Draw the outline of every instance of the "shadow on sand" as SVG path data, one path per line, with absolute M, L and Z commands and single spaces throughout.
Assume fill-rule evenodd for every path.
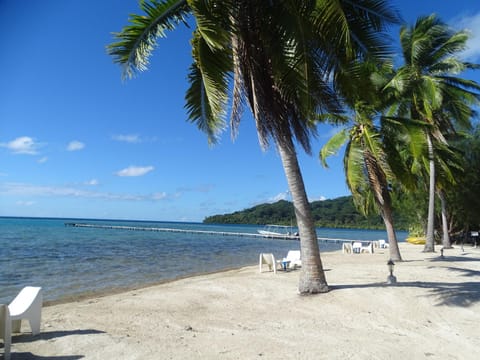
M 12 343 L 25 343 L 34 342 L 40 340 L 50 340 L 65 336 L 78 335 L 101 334 L 106 332 L 97 330 L 90 329 L 85 330 L 58 331 L 42 332 L 38 335 L 34 336 L 27 334 L 23 334 L 12 337 Z M 84 355 L 73 355 L 51 356 L 42 356 L 33 354 L 30 352 L 18 352 L 12 351 L 11 356 L 11 360 L 75 360 L 84 358 Z
M 104 331 L 89 329 L 85 330 L 73 330 L 42 332 L 38 335 L 34 336 L 27 334 L 19 335 L 12 337 L 13 343 L 22 343 L 33 342 L 39 340 L 49 340 L 61 337 L 75 335 L 81 335 L 100 334 L 105 333 Z
M 460 276 L 472 278 L 477 277 L 476 281 L 440 282 L 418 281 L 412 281 L 402 282 L 400 278 L 395 285 L 388 285 L 384 282 L 378 283 L 351 285 L 336 285 L 330 286 L 331 290 L 337 290 L 357 288 L 392 287 L 415 287 L 429 290 L 428 296 L 435 297 L 438 301 L 435 305 L 439 306 L 441 305 L 467 307 L 480 302 L 480 271 L 471 269 L 453 266 L 438 266 L 442 263 L 445 264 L 452 263 L 479 262 L 480 258 L 475 258 L 459 256 L 440 256 L 424 260 L 432 262 L 432 264 L 429 269 L 443 268 L 453 272 L 457 272 Z

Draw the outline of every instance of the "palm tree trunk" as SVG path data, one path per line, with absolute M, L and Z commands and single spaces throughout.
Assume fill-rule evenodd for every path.
M 425 246 L 423 252 L 434 252 L 434 213 L 435 191 L 435 166 L 434 161 L 433 146 L 430 134 L 427 134 L 428 151 L 429 159 L 429 168 L 430 172 L 429 177 L 429 200 L 428 211 L 427 228 L 426 241 Z
M 386 228 L 389 245 L 390 259 L 396 261 L 403 261 L 401 256 L 395 231 L 394 232 L 393 217 L 393 212 L 390 204 L 385 203 L 383 207 L 381 212 L 384 223 Z
M 448 219 L 447 212 L 447 204 L 445 196 L 445 194 L 443 190 L 439 190 L 438 193 L 440 199 L 441 205 L 442 230 L 442 242 L 443 248 L 447 248 L 448 249 L 452 248 L 449 235 Z
M 310 205 L 308 201 L 306 192 L 295 149 L 292 141 L 290 137 L 285 137 L 283 143 L 277 143 L 288 184 L 292 197 L 300 238 L 302 264 L 299 282 L 299 293 L 303 295 L 328 292 L 329 288 L 326 280 L 321 260 L 316 230 Z

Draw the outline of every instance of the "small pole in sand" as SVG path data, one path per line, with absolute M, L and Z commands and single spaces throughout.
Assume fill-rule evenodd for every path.
M 444 248 L 443 247 L 440 249 L 441 255 L 440 257 L 443 259 L 444 257 L 444 253 L 443 255 Z
M 396 277 L 393 274 L 393 272 L 395 264 L 391 259 L 387 262 L 387 264 L 389 271 L 390 275 L 387 278 L 387 284 L 391 285 L 396 283 L 397 281 Z

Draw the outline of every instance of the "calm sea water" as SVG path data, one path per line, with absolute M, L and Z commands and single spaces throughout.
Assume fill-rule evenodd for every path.
M 165 228 L 256 234 L 260 226 L 237 225 L 218 225 L 189 223 L 87 220 L 24 218 L 0 218 L 0 303 L 9 303 L 22 287 L 27 285 L 42 286 L 45 300 L 59 300 L 87 294 L 143 285 L 195 274 L 257 264 L 259 252 L 272 252 L 279 258 L 285 256 L 288 250 L 299 249 L 299 241 L 278 240 L 249 237 L 199 234 L 68 227 L 64 223 L 75 222 L 106 225 Z M 327 238 L 370 240 L 386 239 L 386 233 L 382 231 L 331 229 L 318 228 L 318 237 Z M 341 243 L 320 241 L 321 252 L 341 249 Z M 398 232 L 399 240 L 405 240 L 406 233 Z

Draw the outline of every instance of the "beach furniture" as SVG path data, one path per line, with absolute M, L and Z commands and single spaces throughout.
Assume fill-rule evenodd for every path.
M 11 322 L 9 314 L 9 310 L 8 305 L 0 304 L 0 336 L 3 340 L 4 348 L 4 352 L 3 359 L 10 360 L 11 333 Z
M 371 242 L 366 243 L 368 244 L 361 244 L 361 248 L 360 252 L 367 252 L 373 254 L 374 250 L 373 249 L 373 243 Z
M 352 253 L 353 249 L 352 248 L 352 243 L 344 242 L 343 241 L 342 248 L 342 253 Z
M 378 247 L 381 248 L 388 248 L 389 246 L 389 245 L 385 240 L 381 239 L 379 240 L 378 241 Z
M 13 333 L 20 332 L 22 319 L 28 320 L 33 335 L 39 334 L 40 330 L 41 314 L 43 299 L 41 287 L 36 287 L 28 286 L 23 288 L 15 298 L 8 306 L 11 321 L 12 321 L 11 329 Z
M 274 255 L 271 253 L 261 253 L 259 257 L 259 272 L 261 273 L 263 269 L 263 264 L 266 264 L 268 267 L 271 272 L 273 268 L 274 273 L 276 273 L 276 263 Z
M 361 253 L 362 245 L 362 243 L 360 242 L 353 242 L 352 247 L 352 253 Z
M 302 265 L 301 258 L 301 254 L 300 250 L 292 250 L 288 251 L 287 256 L 282 259 L 283 260 L 278 260 L 277 263 L 281 264 L 282 268 L 285 270 L 293 268 L 294 269 Z
M 363 243 L 359 241 L 355 241 L 352 245 L 352 253 L 361 254 L 359 253 L 367 252 L 373 254 L 373 244 L 372 242 L 368 242 L 368 243 L 364 245 Z

